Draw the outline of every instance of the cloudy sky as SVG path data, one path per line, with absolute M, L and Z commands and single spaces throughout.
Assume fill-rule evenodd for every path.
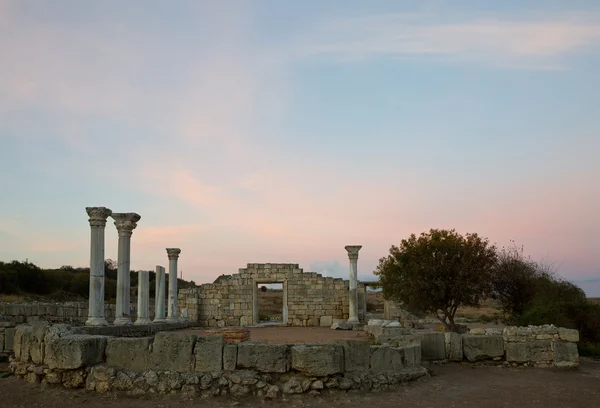
M 89 229 L 85 206 L 106 206 L 117 212 L 138 212 L 142 218 L 132 238 L 132 269 L 148 269 L 167 264 L 165 247 L 181 247 L 180 267 L 185 277 L 203 283 L 253 262 L 294 262 L 305 269 L 343 277 L 347 274 L 346 244 L 362 244 L 358 273 L 366 279 L 391 246 L 410 234 L 434 228 L 456 228 L 460 233 L 476 232 L 503 246 L 513 240 L 535 259 L 553 264 L 564 277 L 579 282 L 589 295 L 600 296 L 600 183 L 600 75 L 600 3 L 596 1 L 484 1 L 478 0 L 344 1 L 63 1 L 0 0 L 0 260 L 27 259 L 43 267 L 89 264 Z M 106 257 L 116 259 L 117 233 L 111 221 L 106 230 Z

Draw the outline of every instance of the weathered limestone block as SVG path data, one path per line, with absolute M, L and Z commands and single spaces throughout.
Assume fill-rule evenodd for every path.
M 21 361 L 25 362 L 29 361 L 30 357 L 29 349 L 30 345 L 30 337 L 33 336 L 33 328 L 29 325 L 17 325 L 14 338 L 14 350 L 15 358 Z
M 469 361 L 472 362 L 498 357 L 502 357 L 504 354 L 504 341 L 502 337 L 498 336 L 484 336 L 466 334 L 462 336 L 463 350 L 464 357 Z
M 263 372 L 269 372 L 284 373 L 290 370 L 291 363 L 291 353 L 288 345 L 247 342 L 238 343 L 237 368 L 243 368 L 252 369 Z
M 15 328 L 6 328 L 4 332 L 4 350 L 7 351 L 13 351 L 14 347 Z
M 166 371 L 169 370 L 183 372 L 191 372 L 194 367 L 194 347 L 197 340 L 197 336 L 193 334 L 168 332 L 158 332 L 155 337 L 152 352 L 150 356 L 150 365 L 153 369 Z
M 326 376 L 344 372 L 344 349 L 342 345 L 332 344 L 326 344 L 324 345 L 296 345 L 292 347 L 292 368 L 310 376 Z
M 217 335 L 213 336 L 202 336 L 197 339 L 194 351 L 195 357 L 195 367 L 194 371 L 201 372 L 206 372 L 221 371 L 223 368 L 223 359 L 224 337 L 223 335 Z
M 32 323 L 33 333 L 29 338 L 30 344 L 29 351 L 31 359 L 35 364 L 43 364 L 44 358 L 44 338 L 50 327 L 48 323 L 44 321 L 40 321 L 33 324 Z
M 564 368 L 577 367 L 579 364 L 579 356 L 577 346 L 575 343 L 553 342 L 552 344 L 554 365 L 558 367 L 566 367 Z
M 342 339 L 337 341 L 337 343 L 342 345 L 344 349 L 344 367 L 345 371 L 368 371 L 370 364 L 370 344 L 366 341 L 355 339 Z
M 463 357 L 463 352 L 462 337 L 460 334 L 453 332 L 445 332 L 444 334 L 445 338 L 446 358 L 451 361 L 462 361 Z
M 402 346 L 404 357 L 404 367 L 419 367 L 421 364 L 421 348 L 420 344 L 414 344 L 410 345 Z
M 370 346 L 370 367 L 371 371 L 376 372 L 380 372 L 391 371 L 392 367 L 391 366 L 391 354 L 389 346 Z
M 444 333 L 438 332 L 423 332 L 425 333 L 420 333 L 421 337 L 421 346 L 422 358 L 425 360 L 444 360 L 446 357 L 446 344 L 445 337 Z
M 574 329 L 560 328 L 559 327 L 558 332 L 559 336 L 562 341 L 575 343 L 579 341 L 579 331 Z
M 548 362 L 553 361 L 554 357 L 552 349 L 552 342 L 549 340 L 534 340 L 536 341 L 522 342 L 508 343 L 506 351 L 506 360 L 510 362 L 518 362 L 522 363 L 529 362 Z
M 236 369 L 237 361 L 237 356 L 238 350 L 237 345 L 233 344 L 225 344 L 223 351 L 223 369 L 227 371 L 232 371 Z
M 153 339 L 148 336 L 143 338 L 109 338 L 107 342 L 106 353 L 106 362 L 109 366 L 122 368 L 136 372 L 143 372 L 149 368 L 150 351 Z
M 2 329 L 0 332 L 0 351 L 1 353 L 4 349 L 5 337 L 4 332 Z
M 70 335 L 57 338 L 45 344 L 45 350 L 44 363 L 51 369 L 63 369 L 70 370 L 97 364 L 103 361 L 103 356 L 105 351 L 107 340 L 107 336 L 75 335 Z
M 330 327 L 333 323 L 333 316 L 329 315 L 330 316 L 324 316 L 321 316 L 319 320 L 320 324 L 319 325 L 323 327 Z

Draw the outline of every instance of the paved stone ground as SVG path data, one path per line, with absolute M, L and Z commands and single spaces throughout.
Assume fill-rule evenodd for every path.
M 284 400 L 266 401 L 254 398 L 238 400 L 220 397 L 204 400 L 184 401 L 180 395 L 158 396 L 143 398 L 132 398 L 112 393 L 102 394 L 56 388 L 43 390 L 39 384 L 30 384 L 12 377 L 0 380 L 0 406 L 17 408 L 34 407 L 63 408 L 83 406 L 87 408 L 166 408 L 203 407 L 216 408 L 236 406 L 243 407 L 255 407 L 270 406 L 279 408 L 300 407 L 342 407 L 421 408 L 481 408 L 517 407 L 522 408 L 594 408 L 600 406 L 600 362 L 582 358 L 580 370 L 566 371 L 551 369 L 485 367 L 462 366 L 457 364 L 431 367 L 433 377 L 420 380 L 395 390 L 379 393 L 338 393 L 313 397 L 305 396 L 288 397 Z
M 271 343 L 328 343 L 339 339 L 368 338 L 368 336 L 364 331 L 341 330 L 332 330 L 328 327 L 299 327 L 265 326 L 267 327 L 250 328 L 250 340 Z M 186 329 L 185 331 L 203 335 L 203 330 Z

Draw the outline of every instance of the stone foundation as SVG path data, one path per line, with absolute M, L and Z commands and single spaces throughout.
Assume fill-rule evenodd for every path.
M 32 382 L 61 385 L 68 388 L 84 388 L 101 392 L 112 391 L 125 391 L 133 395 L 152 393 L 162 394 L 177 391 L 189 396 L 230 395 L 235 397 L 253 395 L 274 398 L 281 394 L 321 393 L 337 390 L 380 390 L 427 375 L 427 371 L 420 364 L 420 345 L 404 347 L 376 346 L 360 340 L 345 340 L 335 344 L 306 345 L 242 342 L 238 344 L 226 344 L 223 335 L 199 337 L 191 333 L 160 332 L 155 337 L 125 338 L 80 334 L 74 334 L 73 328 L 66 325 L 50 325 L 45 322 L 32 325 L 21 325 L 16 328 L 14 357 L 9 364 L 14 374 Z

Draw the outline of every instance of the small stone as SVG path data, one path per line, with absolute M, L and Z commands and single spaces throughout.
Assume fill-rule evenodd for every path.
M 330 328 L 333 330 L 352 330 L 352 326 L 345 323 L 337 322 L 335 324 L 334 322 Z
M 303 391 L 302 384 L 297 379 L 293 378 L 291 378 L 283 384 L 282 388 L 282 392 L 285 394 L 301 394 Z
M 25 375 L 25 380 L 28 382 L 35 383 L 40 381 L 39 376 L 36 374 L 32 372 L 30 372 Z
M 158 386 L 159 378 L 156 372 L 152 371 L 147 371 L 144 376 L 145 380 L 149 386 L 154 387 Z
M 311 389 L 314 390 L 323 390 L 324 388 L 324 386 L 323 381 L 317 380 L 311 384 Z
M 269 386 L 265 394 L 266 398 L 272 399 L 277 398 L 280 392 L 279 388 L 275 385 L 270 385 L 272 386 Z
M 242 397 L 248 395 L 250 392 L 250 388 L 247 386 L 242 385 L 238 384 L 234 384 L 230 389 L 230 394 L 234 397 Z
M 309 393 L 309 395 L 314 396 L 319 396 L 320 394 L 320 392 L 316 390 L 311 390 Z
M 267 383 L 261 380 L 256 383 L 256 387 L 257 389 L 261 389 L 267 386 Z
M 197 394 L 196 388 L 198 388 L 194 385 L 187 384 L 182 386 L 181 391 L 184 396 L 192 398 L 196 396 Z
M 341 378 L 339 382 L 339 388 L 343 390 L 347 390 L 351 389 L 354 383 L 355 382 L 351 379 L 347 378 Z

